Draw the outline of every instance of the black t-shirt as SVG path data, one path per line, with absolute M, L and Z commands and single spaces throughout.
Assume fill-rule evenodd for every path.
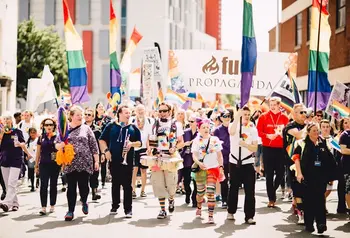
M 1 153 L 0 160 L 2 168 L 3 167 L 10 167 L 21 168 L 21 166 L 23 162 L 23 152 L 21 147 L 15 147 L 14 144 L 14 140 L 17 135 L 17 137 L 19 142 L 21 143 L 25 142 L 22 131 L 18 129 L 12 129 L 11 133 L 6 134 L 6 132 L 3 136 L 0 147 Z
M 294 147 L 294 143 L 296 139 L 294 136 L 288 133 L 289 130 L 296 128 L 300 131 L 301 130 L 306 126 L 304 125 L 299 124 L 295 121 L 291 121 L 293 122 L 288 123 L 286 127 L 283 130 L 283 147 L 286 153 L 287 164 L 292 164 L 291 155 L 292 157 L 295 148 Z
M 340 137 L 339 144 L 342 145 L 346 145 L 346 148 L 350 149 L 350 130 L 346 130 L 348 131 L 344 131 Z M 342 157 L 341 159 L 344 173 L 349 174 L 350 174 L 350 155 L 342 155 Z
M 122 153 L 123 148 L 126 136 L 129 136 L 129 141 L 134 142 L 141 141 L 141 134 L 139 130 L 136 126 L 131 124 L 127 126 L 122 127 L 118 124 L 114 122 L 110 122 L 103 131 L 99 139 L 106 142 L 112 156 L 112 163 L 113 165 L 117 164 L 121 164 L 123 162 Z M 127 155 L 127 162 L 129 166 L 133 166 L 134 148 L 132 147 Z

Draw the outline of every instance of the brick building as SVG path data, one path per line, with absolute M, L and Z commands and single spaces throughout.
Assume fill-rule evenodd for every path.
M 282 0 L 282 18 L 279 27 L 279 52 L 298 52 L 298 65 L 297 78 L 296 82 L 300 91 L 307 91 L 308 77 L 308 67 L 310 27 L 311 11 L 312 0 Z M 350 0 L 329 0 L 328 10 L 330 14 L 329 21 L 332 33 L 330 41 L 330 52 L 329 79 L 332 86 L 337 80 L 349 86 L 350 86 L 350 26 Z M 276 51 L 276 28 L 269 30 L 269 51 Z M 303 92 L 304 101 L 306 102 L 306 93 Z

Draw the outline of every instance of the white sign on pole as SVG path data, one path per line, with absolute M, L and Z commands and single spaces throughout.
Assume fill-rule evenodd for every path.
M 151 110 L 155 99 L 154 93 L 153 93 L 156 83 L 155 85 L 154 76 L 154 65 L 153 63 L 149 63 L 143 62 L 142 68 L 143 67 L 142 71 L 143 83 L 143 98 L 144 102 L 143 102 L 147 109 L 147 110 Z
M 231 94 L 240 95 L 240 85 L 241 75 L 240 70 L 241 62 L 241 53 L 238 51 L 216 51 L 194 50 L 174 50 L 169 52 L 169 75 L 172 90 L 180 93 L 193 92 L 206 92 L 226 94 Z M 280 78 L 286 71 L 285 64 L 288 60 L 289 53 L 265 52 L 267 53 L 258 53 L 256 68 L 254 74 L 251 95 L 258 96 L 265 96 L 269 94 Z

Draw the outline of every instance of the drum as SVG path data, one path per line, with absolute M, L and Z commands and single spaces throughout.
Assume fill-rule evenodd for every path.
M 152 148 L 157 148 L 158 146 L 158 137 L 155 135 L 150 135 L 149 138 L 149 146 Z
M 183 159 L 180 157 L 161 157 L 159 162 L 158 162 L 160 166 L 159 167 L 163 170 L 167 170 L 173 172 L 174 172 L 182 168 L 183 168 Z
M 157 165 L 158 158 L 155 156 L 151 156 L 143 155 L 145 156 L 141 156 L 140 163 L 144 166 L 152 167 L 156 165 Z

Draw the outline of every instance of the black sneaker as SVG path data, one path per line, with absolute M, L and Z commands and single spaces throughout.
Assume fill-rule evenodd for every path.
M 95 201 L 101 199 L 101 196 L 97 194 L 96 194 L 92 196 L 92 200 Z
M 30 191 L 33 192 L 35 192 L 35 188 L 33 186 Z
M 110 211 L 110 215 L 116 215 L 117 213 L 117 208 L 112 208 Z
M 5 212 L 8 212 L 9 210 L 8 206 L 5 204 L 0 204 L 0 208 Z
M 325 224 L 321 224 L 317 226 L 318 234 L 323 234 L 326 230 L 327 232 L 327 226 Z
M 227 209 L 227 202 L 222 202 L 222 207 L 220 208 L 224 209 Z
M 165 210 L 161 210 L 157 217 L 157 219 L 165 219 L 167 216 L 167 214 Z
M 315 230 L 313 226 L 306 226 L 305 229 L 305 231 L 309 233 L 313 233 Z
M 169 205 L 168 210 L 169 208 L 169 213 L 170 213 L 174 212 L 175 208 L 174 205 L 175 201 L 173 200 L 169 200 Z
M 185 202 L 186 204 L 190 204 L 190 196 L 186 195 Z

